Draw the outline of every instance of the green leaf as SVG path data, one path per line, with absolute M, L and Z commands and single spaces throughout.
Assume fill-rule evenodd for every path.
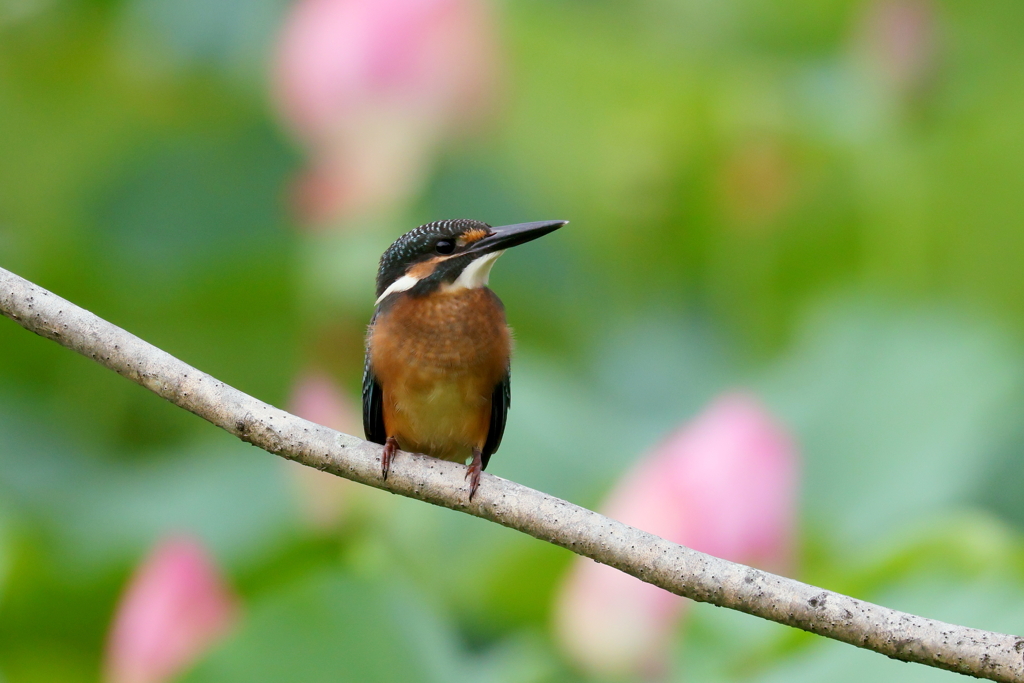
M 1013 435 L 1012 423 L 1004 418 L 1008 406 L 1018 405 L 1018 393 L 1024 382 L 1024 367 L 1018 354 L 996 331 L 967 318 L 937 311 L 895 312 L 867 299 L 834 302 L 813 318 L 799 343 L 764 383 L 769 401 L 797 431 L 805 465 L 803 487 L 804 502 L 814 524 L 836 533 L 835 544 L 873 542 L 902 526 L 966 502 L 982 483 L 995 447 Z
M 361 580 L 335 573 L 325 573 L 308 577 L 260 600 L 248 608 L 242 628 L 228 643 L 213 654 L 184 679 L 188 683 L 250 683 L 288 681 L 308 683 L 375 682 L 406 681 L 410 683 L 431 681 L 428 662 L 416 638 L 418 630 L 425 626 L 414 605 L 404 606 L 399 598 L 407 593 L 399 588 L 394 596 L 386 582 Z
M 183 531 L 200 536 L 222 560 L 232 564 L 243 563 L 267 551 L 296 526 L 297 511 L 283 471 L 284 463 L 269 455 L 211 430 L 211 437 L 140 462 L 106 461 L 51 426 L 43 425 L 38 415 L 13 404 L 9 396 L 0 395 L 0 433 L 4 434 L 5 447 L 0 450 L 0 493 L 8 503 L 40 519 L 56 541 L 58 554 L 81 571 L 137 560 L 161 535 Z
M 548 648 L 533 635 L 521 634 L 482 652 L 468 653 L 449 622 L 429 606 L 430 596 L 416 591 L 390 569 L 374 576 L 356 577 L 339 567 L 329 571 L 313 573 L 258 599 L 247 608 L 240 630 L 183 679 L 185 683 L 250 683 L 288 681 L 341 683 L 347 681 L 362 683 L 401 681 L 411 683 L 530 683 L 548 679 L 556 665 Z

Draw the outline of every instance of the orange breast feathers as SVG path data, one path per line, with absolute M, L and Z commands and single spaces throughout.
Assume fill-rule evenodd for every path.
M 492 392 L 507 372 L 511 349 L 511 336 L 500 299 L 487 287 L 453 292 L 437 292 L 424 297 L 400 296 L 378 315 L 369 333 L 370 362 L 383 392 L 383 417 L 387 435 L 395 437 L 402 449 L 448 460 L 463 461 L 472 454 L 472 449 L 484 447 L 489 432 Z

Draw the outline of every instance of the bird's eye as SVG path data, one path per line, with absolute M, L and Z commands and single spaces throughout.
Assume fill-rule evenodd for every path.
M 455 249 L 455 243 L 450 240 L 440 240 L 436 243 L 435 248 L 436 252 L 443 255 L 447 255 L 452 253 Z

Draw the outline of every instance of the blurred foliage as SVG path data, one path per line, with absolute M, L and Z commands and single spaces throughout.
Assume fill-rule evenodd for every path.
M 516 328 L 515 405 L 494 472 L 591 507 L 639 454 L 725 389 L 752 386 L 794 431 L 804 456 L 801 578 L 900 609 L 992 630 L 1024 633 L 1024 435 L 1018 418 L 1024 405 L 1024 155 L 1023 4 L 1010 0 L 929 3 L 935 45 L 915 78 L 886 73 L 864 36 L 871 3 L 653 0 L 631 3 L 524 0 L 499 6 L 509 73 L 502 113 L 485 134 L 444 148 L 422 193 L 394 218 L 326 233 L 303 231 L 287 209 L 287 190 L 302 161 L 268 107 L 264 73 L 284 1 L 0 0 L 0 263 L 261 399 L 283 406 L 301 367 L 326 366 L 355 395 L 377 255 L 396 235 L 420 222 L 459 215 L 500 223 L 547 218 L 571 218 L 572 226 L 504 257 L 492 279 Z M 0 325 L 0 674 L 7 683 L 97 681 L 106 627 L 129 571 L 162 534 L 183 529 L 202 537 L 243 595 L 246 616 L 238 632 L 187 676 L 188 681 L 576 681 L 549 636 L 550 604 L 571 556 L 494 525 L 376 492 L 345 489 L 346 514 L 330 529 L 310 524 L 298 503 L 307 494 L 287 465 L 231 439 L 96 365 L 6 323 Z M 903 664 L 732 613 L 696 605 L 676 640 L 672 681 L 945 680 L 953 675 Z

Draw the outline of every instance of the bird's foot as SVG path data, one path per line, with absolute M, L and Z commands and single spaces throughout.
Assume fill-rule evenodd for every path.
M 384 445 L 381 457 L 382 475 L 383 480 L 387 480 L 391 464 L 394 460 L 395 454 L 398 449 L 398 441 L 393 437 L 388 437 Z
M 470 480 L 470 484 L 469 501 L 471 502 L 478 488 L 480 481 L 481 473 L 483 469 L 482 458 L 482 451 L 476 447 L 473 451 L 473 458 L 470 464 L 467 468 L 465 478 Z

